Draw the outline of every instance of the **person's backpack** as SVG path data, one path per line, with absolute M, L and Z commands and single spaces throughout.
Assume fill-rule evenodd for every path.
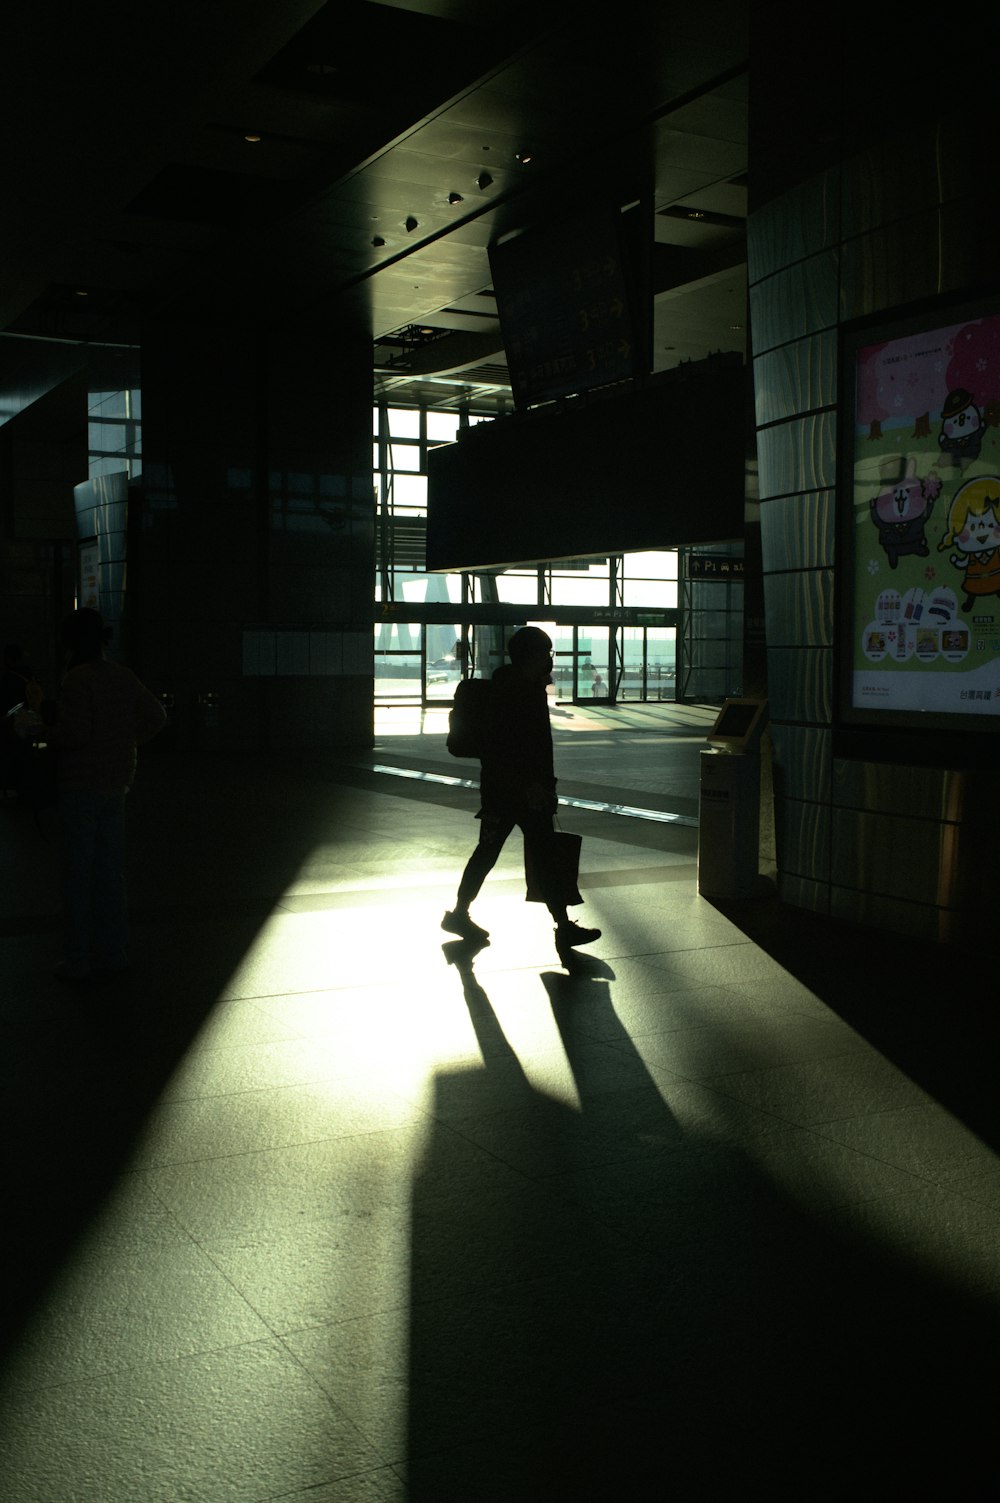
M 449 728 L 446 743 L 447 749 L 452 756 L 477 758 L 482 756 L 487 734 L 487 722 L 492 689 L 491 680 L 481 678 L 464 678 L 457 684 L 449 717 Z

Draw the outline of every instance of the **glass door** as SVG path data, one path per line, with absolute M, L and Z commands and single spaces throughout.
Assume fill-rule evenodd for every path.
M 575 702 L 608 702 L 612 691 L 611 679 L 612 667 L 610 660 L 610 627 L 591 625 L 575 627 L 577 643 L 576 655 L 577 675 L 574 696 Z
M 548 626 L 545 628 L 553 638 L 554 648 L 553 680 L 556 701 L 579 703 L 608 702 L 611 691 L 611 678 L 609 657 L 610 631 L 607 626 L 566 625 Z
M 676 628 L 644 627 L 625 627 L 620 629 L 623 655 L 623 673 L 618 688 L 618 702 L 673 701 L 676 697 Z
M 646 694 L 646 627 L 623 627 L 619 629 L 622 649 L 623 672 L 618 686 L 617 697 L 619 702 L 633 702 L 645 700 Z
M 423 665 L 423 634 L 419 623 L 378 623 L 375 629 L 374 660 L 374 699 L 376 704 L 401 703 L 420 703 L 422 695 Z
M 651 701 L 674 701 L 676 697 L 676 627 L 650 627 L 643 629 L 646 637 L 645 650 L 646 665 L 644 689 L 644 698 Z

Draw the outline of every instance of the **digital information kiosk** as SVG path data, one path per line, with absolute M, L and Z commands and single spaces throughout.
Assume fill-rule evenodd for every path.
M 750 895 L 757 886 L 760 800 L 760 739 L 767 722 L 767 700 L 732 698 L 725 701 L 707 738 L 710 747 L 700 754 L 698 891 L 708 897 L 741 897 Z

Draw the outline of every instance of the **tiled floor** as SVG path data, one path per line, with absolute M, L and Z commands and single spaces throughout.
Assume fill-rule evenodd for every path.
M 127 983 L 66 992 L 47 973 L 58 940 L 51 831 L 3 807 L 2 1004 L 8 1355 L 0 1388 L 2 1503 L 487 1503 L 523 1500 L 920 1499 L 963 1503 L 1000 1497 L 1000 1269 L 996 986 L 989 962 L 831 927 L 765 899 L 721 910 L 696 894 L 694 826 L 567 809 L 563 824 L 584 832 L 583 910 L 605 933 L 569 970 L 557 960 L 545 911 L 525 904 L 516 839 L 477 905 L 493 943 L 473 956 L 437 927 L 475 833 L 473 795 L 460 787 L 343 767 L 148 755 L 131 807 L 136 966 Z M 699 727 L 665 729 L 660 764 L 641 726 L 596 721 L 572 747 L 557 735 L 567 791 L 661 810 L 693 796 Z M 375 756 L 465 777 L 433 738 L 380 744 Z

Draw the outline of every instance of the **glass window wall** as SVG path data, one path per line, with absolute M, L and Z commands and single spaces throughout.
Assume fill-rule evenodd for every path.
M 384 636 L 395 622 L 377 628 L 376 649 L 380 664 L 377 697 L 431 700 L 450 696 L 460 671 L 463 605 L 474 604 L 478 612 L 492 604 L 524 611 L 524 620 L 536 619 L 550 607 L 580 615 L 577 623 L 551 628 L 558 637 L 555 684 L 558 697 L 589 701 L 616 696 L 637 699 L 674 697 L 675 628 L 606 623 L 642 611 L 675 611 L 678 607 L 678 554 L 668 550 L 598 559 L 591 558 L 468 574 L 427 572 L 424 567 L 428 450 L 457 439 L 461 427 L 496 419 L 490 414 L 376 406 L 373 410 L 373 475 L 377 506 L 378 566 L 374 597 L 395 612 L 414 610 L 406 641 Z M 511 629 L 508 617 L 466 633 L 478 673 L 489 673 L 502 659 L 503 642 Z M 454 619 L 443 625 L 435 619 L 442 605 L 454 606 Z

